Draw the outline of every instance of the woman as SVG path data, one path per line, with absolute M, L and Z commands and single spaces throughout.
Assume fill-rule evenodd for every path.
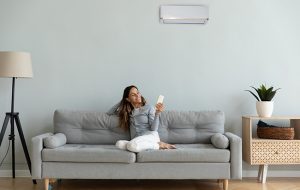
M 161 142 L 157 131 L 159 124 L 159 114 L 163 111 L 164 107 L 162 103 L 158 103 L 155 108 L 147 104 L 143 96 L 139 92 L 137 86 L 132 85 L 125 88 L 122 99 L 118 104 L 111 108 L 108 114 L 118 114 L 119 118 L 120 127 L 126 130 L 130 130 L 131 134 L 134 138 L 130 141 L 122 140 L 117 141 L 116 146 L 121 149 L 126 149 L 133 152 L 138 152 L 149 149 L 172 149 L 176 148 L 175 146 L 167 143 Z

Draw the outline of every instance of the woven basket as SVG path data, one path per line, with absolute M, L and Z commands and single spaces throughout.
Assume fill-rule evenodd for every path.
M 294 128 L 292 127 L 259 127 L 258 125 L 257 130 L 257 135 L 259 138 L 270 139 L 291 140 L 294 139 Z

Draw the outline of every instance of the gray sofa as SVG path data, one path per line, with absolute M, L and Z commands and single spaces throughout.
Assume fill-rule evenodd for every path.
M 48 189 L 49 179 L 217 179 L 223 181 L 223 190 L 228 189 L 228 179 L 241 179 L 242 175 L 242 163 L 241 148 L 242 146 L 240 137 L 228 132 L 224 133 L 224 113 L 220 111 L 202 111 L 196 112 L 188 111 L 184 112 L 174 111 L 166 111 L 161 113 L 160 118 L 159 134 L 162 141 L 175 144 L 178 149 L 166 150 L 149 150 L 138 153 L 117 149 L 114 145 L 118 139 L 130 140 L 130 133 L 119 128 L 117 116 L 96 112 L 88 112 L 61 110 L 57 110 L 54 114 L 54 134 L 64 133 L 66 140 L 54 137 L 53 133 L 48 133 L 36 136 L 32 138 L 32 179 L 44 179 L 45 183 L 45 188 Z M 228 148 L 222 146 L 223 140 L 215 139 L 214 145 L 211 143 L 212 137 L 217 134 L 222 135 L 228 140 L 229 144 Z M 45 147 L 45 140 L 51 139 L 52 146 Z M 216 146 L 221 143 L 221 147 Z

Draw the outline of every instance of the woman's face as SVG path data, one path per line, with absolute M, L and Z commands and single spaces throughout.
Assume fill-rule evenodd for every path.
M 141 95 L 139 91 L 137 91 L 139 90 L 133 87 L 132 89 L 131 87 L 127 100 L 132 104 L 138 104 L 142 102 Z

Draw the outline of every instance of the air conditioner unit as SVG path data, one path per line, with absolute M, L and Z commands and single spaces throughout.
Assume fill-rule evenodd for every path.
M 208 21 L 209 17 L 208 11 L 208 7 L 204 5 L 161 5 L 160 8 L 160 21 L 161 23 L 172 24 L 204 24 Z

